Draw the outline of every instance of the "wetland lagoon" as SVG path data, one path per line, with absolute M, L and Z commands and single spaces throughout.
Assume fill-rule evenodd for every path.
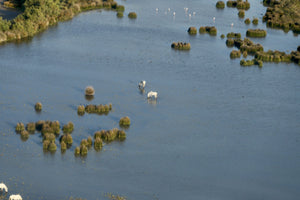
M 80 198 L 89 200 L 122 198 L 135 200 L 176 199 L 200 200 L 213 199 L 231 200 L 236 199 L 248 199 L 297 200 L 300 195 L 300 134 L 300 81 L 300 65 L 294 62 L 264 62 L 262 67 L 257 66 L 245 67 L 240 65 L 240 59 L 254 59 L 254 55 L 248 54 L 235 59 L 230 59 L 230 54 L 236 47 L 227 47 L 225 37 L 228 33 L 241 34 L 241 39 L 245 38 L 248 29 L 262 29 L 268 31 L 265 38 L 250 38 L 253 43 L 262 45 L 265 52 L 277 50 L 289 54 L 300 46 L 300 36 L 292 31 L 270 28 L 262 21 L 267 9 L 261 1 L 249 0 L 250 8 L 246 10 L 244 18 L 238 18 L 239 9 L 226 6 L 222 9 L 216 8 L 217 0 L 181 1 L 177 0 L 151 1 L 127 0 L 117 2 L 125 7 L 124 18 L 117 17 L 117 12 L 110 10 L 94 10 L 80 13 L 70 20 L 58 23 L 26 40 L 4 43 L 0 47 L 0 179 L 8 188 L 8 194 L 0 199 L 8 199 L 10 194 L 20 194 L 24 200 L 64 200 Z M 14 129 L 19 122 L 34 128 L 30 123 L 41 121 L 58 121 L 60 128 L 68 127 L 69 122 L 73 122 L 72 143 L 65 151 L 61 151 L 59 137 L 63 135 L 63 129 L 57 138 L 50 137 L 57 147 L 55 152 L 43 150 L 43 136 L 40 132 L 30 133 L 25 141 Z M 85 148 L 86 156 L 75 156 L 74 153 L 82 143 L 88 144 L 95 133 L 108 133 L 116 128 L 121 133 L 126 132 L 126 139 L 103 142 L 100 151 L 93 147 Z M 203 34 L 188 34 L 189 27 L 216 27 L 217 35 Z M 178 41 L 190 43 L 190 51 L 173 50 L 169 45 Z M 87 113 L 87 105 L 96 109 L 103 105 L 110 108 L 109 112 Z M 148 91 L 158 91 L 158 100 L 147 100 Z M 94 92 L 92 98 L 87 98 L 85 92 L 86 86 L 93 86 Z M 121 127 L 120 118 L 130 117 L 130 126 Z M 144 90 L 138 90 L 138 84 L 142 80 L 148 81 Z M 134 20 L 126 16 L 132 11 L 138 15 Z M 257 24 L 243 22 L 248 19 L 259 19 Z M 42 108 L 35 110 L 36 102 L 41 102 Z

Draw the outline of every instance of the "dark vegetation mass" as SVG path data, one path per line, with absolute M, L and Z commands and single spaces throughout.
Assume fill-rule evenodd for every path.
M 190 50 L 190 43 L 182 42 L 174 42 L 171 44 L 171 48 L 178 50 Z
M 203 26 L 199 28 L 199 33 L 202 34 L 208 33 L 210 35 L 215 36 L 217 35 L 217 31 L 216 27 L 212 26 L 205 26 L 205 27 Z

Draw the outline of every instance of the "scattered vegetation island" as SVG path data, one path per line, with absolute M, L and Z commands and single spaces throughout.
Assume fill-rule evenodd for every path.
M 127 116 L 123 117 L 119 120 L 119 125 L 122 126 L 126 126 L 124 127 L 129 126 L 130 126 L 131 122 L 129 117 Z
M 244 18 L 245 16 L 245 11 L 243 10 L 239 10 L 238 14 L 239 18 Z
M 80 113 L 84 112 L 82 110 L 84 107 L 85 112 L 91 114 L 97 114 L 101 115 L 103 114 L 107 115 L 112 109 L 112 104 L 110 103 L 110 104 L 101 105 L 103 104 L 95 105 L 90 104 L 85 106 L 85 107 L 81 105 L 82 106 L 78 106 L 78 108 L 77 112 L 82 112 Z
M 217 35 L 217 31 L 216 27 L 212 26 L 205 26 L 205 27 L 203 26 L 199 28 L 199 33 L 202 34 L 208 33 L 210 35 L 215 36 Z
M 265 6 L 269 6 L 266 11 L 265 15 L 263 17 L 263 21 L 266 22 L 266 25 L 271 28 L 276 28 L 281 29 L 287 32 L 291 30 L 295 33 L 299 34 L 300 32 L 300 1 L 298 0 L 263 0 L 263 3 Z
M 230 0 L 228 1 L 227 2 L 227 7 L 235 7 L 233 8 L 248 10 L 250 7 L 250 2 L 249 4 L 248 0 L 244 1 L 243 0 L 239 0 L 233 1 L 235 0 Z
M 137 18 L 137 14 L 134 12 L 130 12 L 128 15 L 129 18 L 132 19 L 136 19 Z
M 195 27 L 189 27 L 189 28 L 187 32 L 191 35 L 196 35 L 197 33 L 197 28 Z
M 246 33 L 247 37 L 266 37 L 267 35 L 267 31 L 262 29 L 248 29 Z
M 222 1 L 218 1 L 216 4 L 216 8 L 220 9 L 224 9 L 225 7 L 225 3 Z
M 191 46 L 190 47 L 190 43 L 182 42 L 174 42 L 171 44 L 171 48 L 178 50 L 190 50 Z
M 87 86 L 85 89 L 85 95 L 88 96 L 93 96 L 95 94 L 95 90 L 94 90 L 93 86 Z
M 118 11 L 117 14 L 118 19 L 119 18 L 123 18 L 123 12 Z
M 241 38 L 241 33 L 237 33 L 231 32 L 227 34 L 227 38 Z
M 54 25 L 61 21 L 69 20 L 79 13 L 85 11 L 95 9 L 99 9 L 103 8 L 118 11 L 124 10 L 124 6 L 118 5 L 115 1 L 111 0 L 72 0 L 68 1 L 46 0 L 10 0 L 3 3 L 7 6 L 12 7 L 17 7 L 21 9 L 23 13 L 19 15 L 14 19 L 9 21 L 1 19 L 0 22 L 0 43 L 10 41 L 19 40 L 23 38 L 31 37 L 40 32 L 46 29 L 50 26 Z
M 220 37 L 223 39 L 225 38 L 225 35 L 223 34 L 222 33 Z
M 42 110 L 42 104 L 39 102 L 38 101 L 35 105 L 35 109 L 38 113 L 39 112 Z
M 119 128 L 113 128 L 115 129 L 108 130 L 104 130 L 98 131 L 94 133 L 94 139 L 100 138 L 103 141 L 107 143 L 114 141 L 114 140 L 118 140 L 122 141 L 126 139 L 126 135 L 125 131 L 121 130 L 117 129 Z
M 259 21 L 258 18 L 254 18 L 252 21 L 253 24 L 256 25 L 257 25 Z
M 245 24 L 249 25 L 251 22 L 252 21 L 248 18 L 246 18 L 244 22 Z
M 231 50 L 230 57 L 231 59 L 240 58 L 241 56 L 241 51 L 239 50 L 233 50 L 232 52 Z

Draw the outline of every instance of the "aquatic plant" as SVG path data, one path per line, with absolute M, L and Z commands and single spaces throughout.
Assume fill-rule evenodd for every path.
M 263 46 L 261 44 L 257 44 L 253 43 L 250 39 L 246 38 L 243 39 L 245 40 L 239 39 L 235 39 L 233 40 L 234 44 L 234 46 L 238 48 L 242 52 L 247 51 L 247 53 L 254 54 L 258 51 L 263 51 Z
M 39 102 L 38 101 L 35 105 L 35 109 L 38 113 L 39 112 L 42 110 L 42 104 Z
M 254 18 L 252 21 L 253 24 L 256 25 L 258 24 L 258 18 Z
M 43 135 L 43 139 L 46 140 L 50 141 L 51 142 L 55 141 L 56 138 L 54 134 L 52 133 L 46 133 Z
M 240 18 L 244 18 L 245 16 L 245 11 L 244 10 L 240 10 L 238 13 L 238 15 Z
M 88 144 L 87 140 L 86 139 L 82 139 L 80 143 L 80 146 L 84 145 L 87 146 Z
M 222 33 L 220 37 L 223 39 L 225 38 L 225 35 L 223 34 Z
M 40 121 L 36 122 L 36 129 L 37 131 L 41 131 L 41 130 L 43 126 L 44 123 L 45 125 L 45 121 L 43 120 L 38 120 Z
M 54 141 L 51 141 L 48 147 L 48 150 L 54 152 L 52 151 L 56 151 L 57 147 Z
M 199 33 L 202 34 L 207 33 L 213 36 L 216 36 L 217 34 L 217 29 L 213 26 L 207 26 L 203 27 L 203 26 L 199 28 Z
M 119 121 L 119 125 L 122 126 L 130 126 L 130 122 L 131 124 L 130 119 L 128 116 L 124 116 L 126 117 L 122 117 Z
M 95 150 L 99 150 L 103 147 L 103 143 L 100 137 L 97 137 L 94 141 L 94 148 Z
M 196 35 L 197 33 L 197 28 L 195 27 L 189 27 L 189 28 L 187 32 L 191 35 Z
M 80 147 L 76 147 L 74 151 L 75 156 L 79 156 L 80 154 Z
M 67 149 L 67 145 L 63 140 L 60 144 L 61 146 L 61 150 L 64 151 Z
M 227 39 L 226 42 L 227 47 L 233 47 L 234 45 L 234 40 L 232 39 Z
M 83 105 L 79 105 L 77 109 L 77 114 L 81 116 L 85 114 L 85 106 Z
M 190 43 L 180 42 L 173 42 L 171 46 L 171 48 L 178 50 L 190 50 Z
M 31 122 L 26 125 L 26 130 L 31 133 L 34 133 L 36 129 L 36 126 L 34 122 Z
M 241 38 L 241 33 L 237 33 L 231 32 L 227 34 L 227 38 Z
M 82 156 L 86 156 L 88 152 L 88 148 L 84 145 L 80 145 L 80 155 Z
M 137 18 L 137 14 L 134 12 L 130 12 L 128 15 L 129 18 L 132 19 L 136 19 Z
M 260 60 L 255 59 L 251 60 L 246 60 L 242 59 L 240 62 L 241 67 L 242 66 L 246 66 L 244 67 L 248 66 L 257 65 L 261 68 L 263 66 L 263 62 Z
M 71 121 L 69 122 L 67 123 L 69 124 L 65 124 L 62 129 L 63 131 L 63 133 L 72 133 L 74 129 L 74 125 Z
M 17 124 L 15 128 L 15 130 L 17 133 L 21 133 L 20 132 L 25 130 L 24 124 L 20 122 L 18 123 Z
M 104 114 L 108 114 L 110 110 L 111 112 L 112 108 L 112 104 L 108 104 L 104 105 L 100 104 L 99 105 L 95 105 L 89 104 L 91 105 L 86 105 L 85 107 L 85 111 L 90 114 L 100 114 L 100 115 Z
M 224 9 L 225 7 L 225 3 L 222 1 L 218 1 L 216 4 L 216 8 L 220 9 Z
M 90 135 L 87 139 L 87 147 L 91 147 L 93 143 L 92 144 L 93 140 L 92 142 L 92 137 Z
M 26 140 L 27 139 L 29 138 L 29 132 L 25 130 L 24 130 L 20 132 L 21 138 Z
M 231 1 L 227 1 L 227 7 L 232 7 L 240 9 L 248 10 L 250 7 L 250 2 L 249 4 L 248 0 L 244 1 L 240 0 L 235 1 L 233 0 L 229 0 Z
M 93 86 L 87 86 L 85 89 L 85 95 L 88 96 L 93 96 L 95 94 L 95 90 L 94 90 Z
M 126 135 L 125 131 L 121 130 L 118 130 L 117 137 L 120 141 L 121 139 L 121 141 L 126 139 Z
M 120 11 L 119 13 L 118 11 L 116 16 L 119 18 L 123 18 L 123 12 Z
M 232 52 L 231 50 L 230 57 L 231 59 L 238 58 L 240 58 L 241 54 L 242 53 L 238 50 L 233 50 Z
M 48 140 L 44 140 L 43 143 L 43 148 L 44 150 L 48 150 L 49 144 L 50 146 L 50 141 Z
M 248 55 L 247 51 L 244 51 L 243 53 L 243 57 L 246 58 Z
M 117 129 L 118 128 L 113 128 L 115 129 L 108 130 L 104 130 L 98 131 L 94 133 L 94 139 L 100 138 L 102 140 L 106 142 L 111 142 L 117 139 L 122 140 L 124 140 L 126 138 L 126 134 L 125 131 Z
M 248 29 L 246 33 L 247 37 L 266 37 L 267 33 L 267 31 L 262 29 Z
M 298 52 L 300 52 L 300 46 L 298 46 L 297 49 Z
M 124 12 L 125 11 L 125 7 L 123 5 L 119 5 L 116 7 L 116 11 L 119 12 Z
M 244 22 L 246 25 L 247 23 L 247 25 L 251 23 L 251 20 L 248 18 L 246 18 Z

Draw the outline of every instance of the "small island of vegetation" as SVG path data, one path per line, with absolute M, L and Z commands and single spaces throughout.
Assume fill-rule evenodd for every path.
M 173 42 L 171 46 L 171 48 L 178 50 L 190 50 L 190 43 L 182 42 Z

